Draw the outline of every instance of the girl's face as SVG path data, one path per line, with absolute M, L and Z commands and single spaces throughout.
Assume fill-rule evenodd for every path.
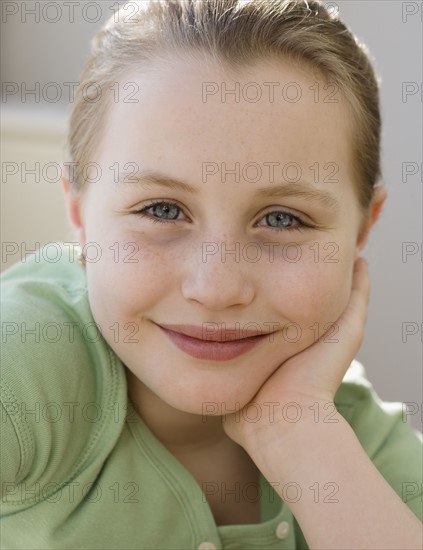
M 80 215 L 80 244 L 95 243 L 86 246 L 88 291 L 93 315 L 109 345 L 138 380 L 164 402 L 182 411 L 201 414 L 210 401 L 225 409 L 222 413 L 246 404 L 269 377 L 284 361 L 312 344 L 344 311 L 350 295 L 353 265 L 365 238 L 359 239 L 361 218 L 352 178 L 351 144 L 346 108 L 339 94 L 319 79 L 282 61 L 261 62 L 246 69 L 236 78 L 217 66 L 174 59 L 172 64 L 145 70 L 143 74 L 119 83 L 119 101 L 112 103 L 106 133 L 100 137 L 97 162 L 103 172 L 100 179 L 89 183 L 80 203 L 73 203 Z M 244 355 L 225 361 L 197 359 L 176 347 L 156 324 L 187 324 L 205 328 L 207 322 L 223 328 L 237 327 L 241 338 L 247 329 L 257 328 L 260 334 L 275 332 Z M 135 171 L 162 174 L 162 183 L 136 181 Z M 183 181 L 184 185 L 165 185 L 170 179 Z M 142 216 L 140 211 L 158 201 L 165 203 L 146 210 Z M 330 336 L 336 339 L 336 326 Z

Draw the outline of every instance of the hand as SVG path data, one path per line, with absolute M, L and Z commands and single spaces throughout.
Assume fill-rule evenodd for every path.
M 253 439 L 256 446 L 273 436 L 272 423 L 279 422 L 282 415 L 277 415 L 277 404 L 273 410 L 274 416 L 270 417 L 270 403 L 280 404 L 281 409 L 289 403 L 294 403 L 301 408 L 301 418 L 313 416 L 316 404 L 321 407 L 333 402 L 334 397 L 349 366 L 360 348 L 364 335 L 364 327 L 366 322 L 370 287 L 367 262 L 364 258 L 357 258 L 354 267 L 351 295 L 348 305 L 336 323 L 338 330 L 336 337 L 338 342 L 324 342 L 326 334 L 309 347 L 285 361 L 266 381 L 252 399 L 241 411 L 227 415 L 223 419 L 223 427 L 229 437 L 245 448 Z M 248 421 L 256 416 L 257 406 L 263 413 L 257 422 Z M 289 430 L 292 423 L 286 422 L 286 429 Z M 248 407 L 255 407 L 250 412 Z

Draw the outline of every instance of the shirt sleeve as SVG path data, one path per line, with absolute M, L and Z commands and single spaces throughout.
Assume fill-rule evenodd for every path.
M 99 424 L 92 422 L 86 404 L 97 402 L 96 382 L 88 347 L 78 335 L 77 320 L 64 307 L 59 307 L 46 288 L 37 284 L 10 293 L 2 303 L 2 340 L 0 405 L 1 409 L 1 433 L 0 470 L 2 514 L 12 513 L 27 507 L 62 485 L 80 463 Z M 69 323 L 74 323 L 74 334 L 68 331 Z
M 341 385 L 335 397 L 335 403 L 340 413 L 344 415 L 354 431 L 364 450 L 382 475 L 404 502 L 422 522 L 423 520 L 423 441 L 421 432 L 413 428 L 407 421 L 403 404 L 398 402 L 386 402 L 381 400 L 366 377 L 362 365 L 356 361 Z
M 14 421 L 16 416 L 12 414 L 12 409 L 16 410 L 17 404 L 15 399 L 8 390 L 5 382 L 2 378 L 1 383 L 1 394 L 0 398 L 1 416 L 0 443 L 0 498 L 3 499 L 12 488 L 15 482 L 22 476 L 24 476 L 25 469 L 32 463 L 34 446 L 33 442 L 31 441 L 32 433 L 26 426 Z

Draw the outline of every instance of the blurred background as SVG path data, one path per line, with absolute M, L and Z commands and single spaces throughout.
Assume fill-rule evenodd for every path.
M 364 254 L 370 262 L 372 290 L 365 341 L 357 357 L 365 366 L 367 375 L 382 400 L 407 402 L 411 424 L 422 431 L 422 179 L 422 3 L 391 0 L 341 0 L 327 3 L 370 49 L 376 70 L 382 82 L 381 103 L 384 124 L 383 137 L 383 170 L 389 198 Z M 57 167 L 64 160 L 66 127 L 72 93 L 72 83 L 77 81 L 89 51 L 91 38 L 122 2 L 94 2 L 6 1 L 1 1 L 1 73 L 2 87 L 1 110 L 1 151 L 2 171 L 1 196 L 2 270 L 21 259 L 21 254 L 54 241 L 74 241 L 65 213 Z

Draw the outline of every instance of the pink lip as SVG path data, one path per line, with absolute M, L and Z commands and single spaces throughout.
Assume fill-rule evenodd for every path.
M 202 340 L 221 342 L 225 342 L 244 339 L 252 337 L 261 336 L 261 334 L 257 334 L 257 329 L 243 329 L 241 335 L 240 331 L 240 327 L 228 328 L 220 328 L 212 325 L 217 325 L 217 323 L 206 323 L 202 326 L 167 324 L 158 324 L 161 328 L 175 332 L 183 335 Z
M 173 343 L 181 350 L 195 358 L 216 361 L 226 361 L 232 359 L 248 352 L 268 336 L 268 334 L 257 336 L 257 331 L 245 331 L 247 335 L 240 339 L 237 339 L 236 330 L 218 329 L 212 334 L 204 334 L 203 327 L 197 327 L 190 325 L 157 325 Z M 178 332 L 169 327 L 177 328 Z M 186 335 L 187 331 L 191 335 Z M 252 333 L 252 337 L 247 336 Z M 223 340 L 226 337 L 228 341 Z

